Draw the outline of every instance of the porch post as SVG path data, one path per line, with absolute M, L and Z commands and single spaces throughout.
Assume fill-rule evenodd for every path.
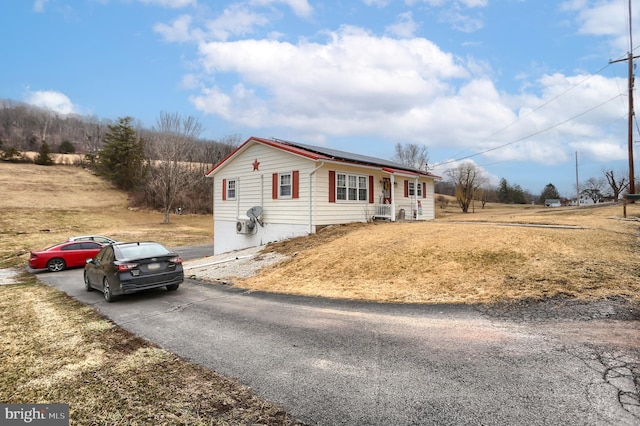
M 419 220 L 419 212 L 418 205 L 419 201 L 418 194 L 418 189 L 419 181 L 417 177 L 415 178 L 414 189 L 414 199 L 415 219 L 413 220 Z
M 396 201 L 395 190 L 395 183 L 394 174 L 390 172 L 390 180 L 391 202 L 391 222 L 395 222 L 396 220 L 396 207 L 395 209 L 396 204 L 395 199 Z

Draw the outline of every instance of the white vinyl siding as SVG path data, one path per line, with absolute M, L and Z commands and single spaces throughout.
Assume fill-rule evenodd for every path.
M 214 221 L 229 221 L 233 226 L 238 216 L 244 216 L 250 207 L 259 206 L 263 208 L 262 219 L 267 227 L 271 224 L 284 224 L 301 225 L 313 230 L 318 226 L 369 221 L 375 212 L 375 204 L 381 202 L 382 180 L 389 177 L 389 173 L 384 173 L 377 169 L 344 164 L 324 163 L 316 161 L 265 145 L 257 143 L 249 146 L 226 164 L 218 169 L 213 177 L 214 195 Z M 403 192 L 404 179 L 415 180 L 411 178 L 396 176 L 394 191 L 396 211 L 400 208 L 404 208 L 408 219 L 412 213 L 411 202 L 415 197 L 405 198 Z M 421 198 L 423 214 L 420 219 L 434 219 L 434 183 L 432 179 L 418 180 L 420 186 L 426 181 L 426 198 Z M 335 171 L 335 202 L 329 203 L 329 173 L 331 169 Z M 345 200 L 341 200 L 337 193 L 339 175 L 344 175 Z M 298 190 L 299 198 L 293 198 L 293 171 L 298 171 Z M 236 180 L 236 200 L 230 200 L 228 181 Z M 277 199 L 273 198 L 273 173 L 278 175 Z M 369 202 L 369 176 L 373 176 L 373 204 Z M 222 186 L 223 178 L 227 186 L 227 200 L 222 202 Z M 254 170 L 252 165 L 257 160 L 259 164 L 258 170 Z M 355 183 L 351 178 L 351 185 L 347 176 L 355 177 Z M 313 195 L 312 201 L 309 199 L 310 189 Z M 231 234 L 236 235 L 234 226 Z
M 261 206 L 263 210 L 262 220 L 266 223 L 287 223 L 305 225 L 309 224 L 309 174 L 317 165 L 312 161 L 284 151 L 260 144 L 255 144 L 248 147 L 231 161 L 219 169 L 214 176 L 214 220 L 222 220 L 235 221 L 237 217 L 245 215 L 248 209 L 254 206 Z M 237 198 L 233 201 L 222 202 L 222 179 L 237 179 Z M 286 185 L 277 187 L 278 199 L 273 199 L 272 177 L 274 173 L 278 174 L 278 185 L 281 181 L 280 177 L 289 176 L 282 181 Z M 299 198 L 293 200 L 293 174 L 295 170 L 299 171 L 299 179 L 298 186 Z M 252 165 L 257 159 L 260 164 L 258 170 L 254 170 Z M 281 190 L 290 193 L 286 196 L 282 195 Z

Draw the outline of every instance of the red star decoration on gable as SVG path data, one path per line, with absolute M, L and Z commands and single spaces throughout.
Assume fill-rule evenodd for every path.
M 259 163 L 257 159 L 254 159 L 256 160 L 252 163 L 253 167 L 253 171 L 259 170 L 260 161 Z

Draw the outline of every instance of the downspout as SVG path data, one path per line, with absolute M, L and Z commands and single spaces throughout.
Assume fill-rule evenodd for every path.
M 215 174 L 212 178 L 212 216 L 213 234 L 214 254 L 215 252 L 215 204 L 216 206 L 215 199 L 216 201 L 215 192 Z
M 318 170 L 324 166 L 324 162 L 321 162 L 320 165 L 313 170 L 309 173 L 309 231 L 308 231 L 310 235 L 312 232 L 313 225 L 312 212 L 312 205 L 313 201 L 312 192 L 312 177 Z

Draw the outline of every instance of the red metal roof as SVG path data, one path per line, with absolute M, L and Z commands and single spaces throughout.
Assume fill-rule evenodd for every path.
M 316 161 L 325 161 L 342 162 L 347 164 L 362 165 L 378 167 L 383 171 L 393 174 L 406 174 L 418 177 L 422 176 L 425 177 L 440 178 L 430 173 L 417 170 L 385 160 L 321 147 L 315 147 L 307 145 L 297 144 L 293 142 L 283 141 L 275 139 L 267 139 L 255 137 L 251 137 L 238 147 L 210 170 L 206 174 L 207 178 L 219 168 L 246 148 L 250 143 L 260 143 Z

